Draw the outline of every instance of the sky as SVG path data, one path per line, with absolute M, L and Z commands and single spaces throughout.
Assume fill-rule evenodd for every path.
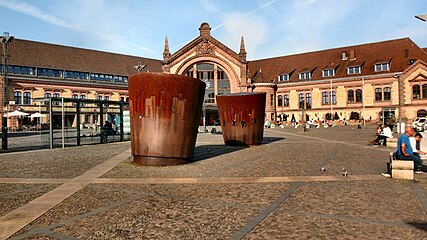
M 165 35 L 168 37 L 170 49 L 173 53 L 199 35 L 200 23 L 208 22 L 212 28 L 211 35 L 234 51 L 239 52 L 240 38 L 244 36 L 248 60 L 253 60 L 340 47 L 407 37 L 411 38 L 419 47 L 427 47 L 427 22 L 416 19 L 414 15 L 427 14 L 427 0 L 251 0 L 69 0 L 65 1 L 49 0 L 0 0 L 0 32 L 8 32 L 16 38 L 98 50 L 157 59 L 162 59 Z

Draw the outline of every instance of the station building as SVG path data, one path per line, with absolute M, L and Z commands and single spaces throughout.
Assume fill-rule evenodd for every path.
M 399 111 L 403 121 L 408 122 L 415 118 L 427 115 L 427 51 L 418 46 L 409 38 L 398 39 L 271 58 L 248 61 L 243 36 L 240 43 L 240 49 L 235 51 L 226 46 L 211 35 L 209 23 L 201 23 L 198 36 L 176 52 L 171 54 L 167 37 L 164 44 L 163 60 L 159 60 L 24 40 L 16 39 L 9 45 L 10 60 L 8 65 L 9 91 L 9 110 L 20 109 L 29 113 L 37 112 L 41 108 L 32 100 L 36 98 L 58 97 L 128 101 L 127 80 L 131 74 L 137 73 L 135 66 L 146 65 L 145 71 L 187 75 L 205 81 L 207 85 L 205 102 L 207 123 L 212 126 L 217 121 L 216 95 L 240 92 L 266 92 L 266 119 L 272 121 L 291 121 L 291 117 L 301 121 L 303 108 L 308 119 L 370 120 L 376 122 L 386 118 L 399 118 Z M 96 121 L 98 115 L 87 112 L 81 121 L 90 124 Z M 73 112 L 69 112 L 69 123 L 74 124 Z

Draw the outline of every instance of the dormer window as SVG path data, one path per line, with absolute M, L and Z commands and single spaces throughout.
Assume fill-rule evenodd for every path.
M 390 70 L 390 63 L 376 63 L 374 66 L 374 68 L 375 72 L 388 71 Z
M 300 80 L 304 80 L 311 79 L 311 72 L 307 72 L 309 71 L 305 72 L 301 72 L 299 75 L 299 78 Z
M 324 69 L 322 72 L 322 76 L 325 77 L 330 77 L 335 76 L 335 69 Z
M 351 66 L 347 67 L 347 74 L 360 74 L 361 72 L 361 66 Z
M 278 81 L 280 82 L 289 81 L 289 74 L 282 74 L 278 75 Z

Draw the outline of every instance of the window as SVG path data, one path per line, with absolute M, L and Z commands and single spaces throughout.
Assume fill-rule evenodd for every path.
M 99 100 L 103 100 L 103 99 L 102 95 L 98 95 L 97 98 Z
M 330 91 L 331 103 L 332 104 L 336 104 L 337 100 L 336 99 L 336 93 L 337 92 L 333 91 L 331 93 Z
M 312 98 L 311 93 L 307 93 L 306 96 L 306 100 L 305 104 L 306 103 L 305 105 L 306 109 L 311 109 L 312 103 Z
M 374 65 L 374 68 L 375 72 L 388 71 L 389 71 L 390 65 L 389 63 L 378 63 Z
M 14 66 L 13 69 L 13 73 L 16 74 L 21 74 L 21 68 L 18 66 Z
M 322 71 L 322 76 L 324 77 L 328 77 L 335 76 L 335 69 L 326 69 Z
M 30 105 L 31 103 L 31 93 L 29 92 L 24 92 L 23 99 L 23 104 L 26 105 Z
M 109 96 L 104 96 L 104 100 L 106 101 L 109 101 Z M 106 104 L 104 106 L 108 107 L 110 105 Z
M 274 95 L 272 94 L 270 94 L 270 106 L 274 106 Z
M 420 90 L 420 85 L 414 85 L 413 88 L 413 99 L 419 99 L 421 98 L 420 93 L 421 95 Z
M 289 74 L 280 74 L 278 77 L 278 81 L 281 82 L 285 81 L 289 81 Z
M 72 97 L 73 99 L 77 99 L 78 97 L 78 95 L 77 94 L 73 94 Z
M 348 97 L 348 103 L 353 103 L 354 101 L 354 90 L 348 90 L 348 95 L 347 93 Z
M 124 102 L 125 98 L 126 97 L 120 97 L 119 100 L 120 102 Z
M 80 95 L 80 99 L 82 100 L 86 99 L 86 95 Z M 84 106 L 85 104 L 84 103 L 80 103 L 80 106 Z
M 289 106 L 289 97 L 286 93 L 284 96 L 284 106 Z
M 300 81 L 301 80 L 310 79 L 311 77 L 311 72 L 301 72 L 299 76 Z
M 16 105 L 22 104 L 22 93 L 19 91 L 15 91 L 14 94 L 14 100 Z
M 329 103 L 328 96 L 328 92 L 324 91 L 323 93 L 322 91 L 322 104 L 328 104 Z
M 46 98 L 51 98 L 51 93 L 45 93 L 44 96 Z M 45 101 L 44 103 L 45 105 L 49 105 L 49 101 Z
M 385 87 L 384 90 L 383 95 L 384 93 L 383 100 L 386 101 L 390 101 L 391 99 L 391 88 L 389 87 Z
M 357 89 L 356 92 L 356 102 L 362 102 L 363 101 L 362 90 L 361 89 Z
M 360 74 L 361 72 L 361 67 L 359 66 L 350 66 L 348 67 L 347 68 L 347 74 Z
M 423 84 L 422 87 L 422 97 L 423 99 L 427 99 L 427 84 Z
M 56 106 L 60 106 L 61 105 L 61 101 L 54 101 L 52 104 Z M 60 98 L 60 94 L 58 93 L 54 93 L 53 96 L 53 98 Z
M 382 89 L 380 88 L 376 88 L 375 91 L 375 101 L 382 101 Z
M 299 95 L 299 107 L 301 110 L 304 106 L 304 95 L 305 94 L 301 93 Z
M 282 95 L 278 95 L 278 106 L 282 106 L 283 104 L 283 102 Z

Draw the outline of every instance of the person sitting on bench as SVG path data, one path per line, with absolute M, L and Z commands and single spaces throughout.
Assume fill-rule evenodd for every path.
M 411 146 L 414 152 L 414 155 L 418 155 L 418 156 L 427 154 L 426 153 L 426 152 L 421 151 L 420 144 L 423 137 L 420 133 L 416 133 L 414 137 L 410 137 L 409 139 L 410 139 Z
M 423 163 L 419 156 L 414 154 L 414 151 L 411 145 L 409 138 L 410 137 L 414 134 L 414 129 L 411 127 L 406 127 L 405 132 L 405 134 L 403 134 L 399 137 L 397 147 L 396 156 L 398 160 L 410 160 L 414 162 L 414 170 L 417 171 L 421 171 L 422 163 Z

